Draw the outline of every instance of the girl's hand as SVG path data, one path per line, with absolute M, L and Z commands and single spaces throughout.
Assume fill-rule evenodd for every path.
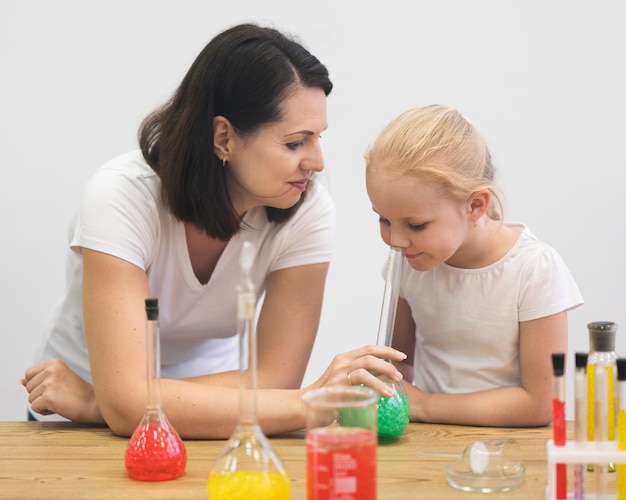
M 319 379 L 307 389 L 311 389 L 324 386 L 343 385 L 365 385 L 375 390 L 385 397 L 391 397 L 394 389 L 376 376 L 384 374 L 394 381 L 402 380 L 402 374 L 390 361 L 403 361 L 407 356 L 403 353 L 390 347 L 374 345 L 368 345 L 361 348 L 336 355 L 330 365 Z
M 55 358 L 27 369 L 21 382 L 29 394 L 28 400 L 33 411 L 43 415 L 58 414 L 70 420 L 83 423 L 95 423 L 100 424 L 104 423 L 96 402 L 93 386 L 81 378 L 62 361 Z

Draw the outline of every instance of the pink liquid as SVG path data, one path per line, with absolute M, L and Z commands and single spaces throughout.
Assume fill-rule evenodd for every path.
M 174 479 L 181 476 L 184 472 L 187 460 L 186 450 L 178 434 L 171 427 L 163 427 L 153 423 L 148 423 L 138 428 L 132 436 L 127 446 L 125 457 L 125 466 L 130 478 L 146 481 L 158 481 Z
M 376 455 L 377 437 L 376 433 L 362 428 L 339 427 L 308 430 L 306 436 L 307 460 L 307 500 L 376 500 Z

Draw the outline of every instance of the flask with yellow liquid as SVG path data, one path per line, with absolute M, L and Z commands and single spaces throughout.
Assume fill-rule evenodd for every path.
M 233 433 L 216 460 L 207 480 L 207 494 L 209 500 L 233 500 L 237 499 L 270 500 L 289 500 L 291 496 L 291 484 L 290 479 L 281 461 L 272 448 L 258 422 L 256 393 L 257 387 L 256 373 L 257 345 L 255 323 L 257 298 L 251 274 L 256 248 L 252 243 L 244 241 L 239 261 L 242 272 L 242 281 L 239 287 L 237 308 L 238 320 L 240 357 L 239 388 L 239 400 L 240 410 L 239 421 Z

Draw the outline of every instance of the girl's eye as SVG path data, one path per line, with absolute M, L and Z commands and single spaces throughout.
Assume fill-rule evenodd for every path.
M 388 220 L 381 217 L 379 217 L 379 223 L 385 225 L 389 225 L 389 221 Z
M 421 231 L 425 229 L 427 225 L 428 224 L 408 224 L 410 230 L 413 231 Z

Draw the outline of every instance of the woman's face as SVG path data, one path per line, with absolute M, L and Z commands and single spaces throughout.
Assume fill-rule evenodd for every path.
M 469 203 L 458 202 L 445 197 L 440 187 L 436 184 L 416 177 L 406 176 L 388 172 L 383 169 L 378 169 L 372 172 L 368 171 L 366 178 L 367 189 L 374 211 L 379 215 L 381 236 L 387 245 L 403 248 L 403 253 L 412 268 L 422 271 L 427 271 L 444 262 L 457 266 L 463 255 L 463 248 L 471 225 L 468 218 Z
M 326 94 L 319 88 L 301 88 L 295 93 L 290 95 L 281 105 L 283 116 L 281 121 L 265 125 L 253 136 L 244 138 L 235 134 L 230 144 L 231 148 L 228 160 L 229 183 L 228 187 L 230 195 L 237 212 L 241 214 L 255 206 L 267 206 L 284 209 L 289 208 L 296 204 L 306 188 L 312 172 L 323 170 L 324 166 L 320 143 L 321 133 L 327 128 Z

